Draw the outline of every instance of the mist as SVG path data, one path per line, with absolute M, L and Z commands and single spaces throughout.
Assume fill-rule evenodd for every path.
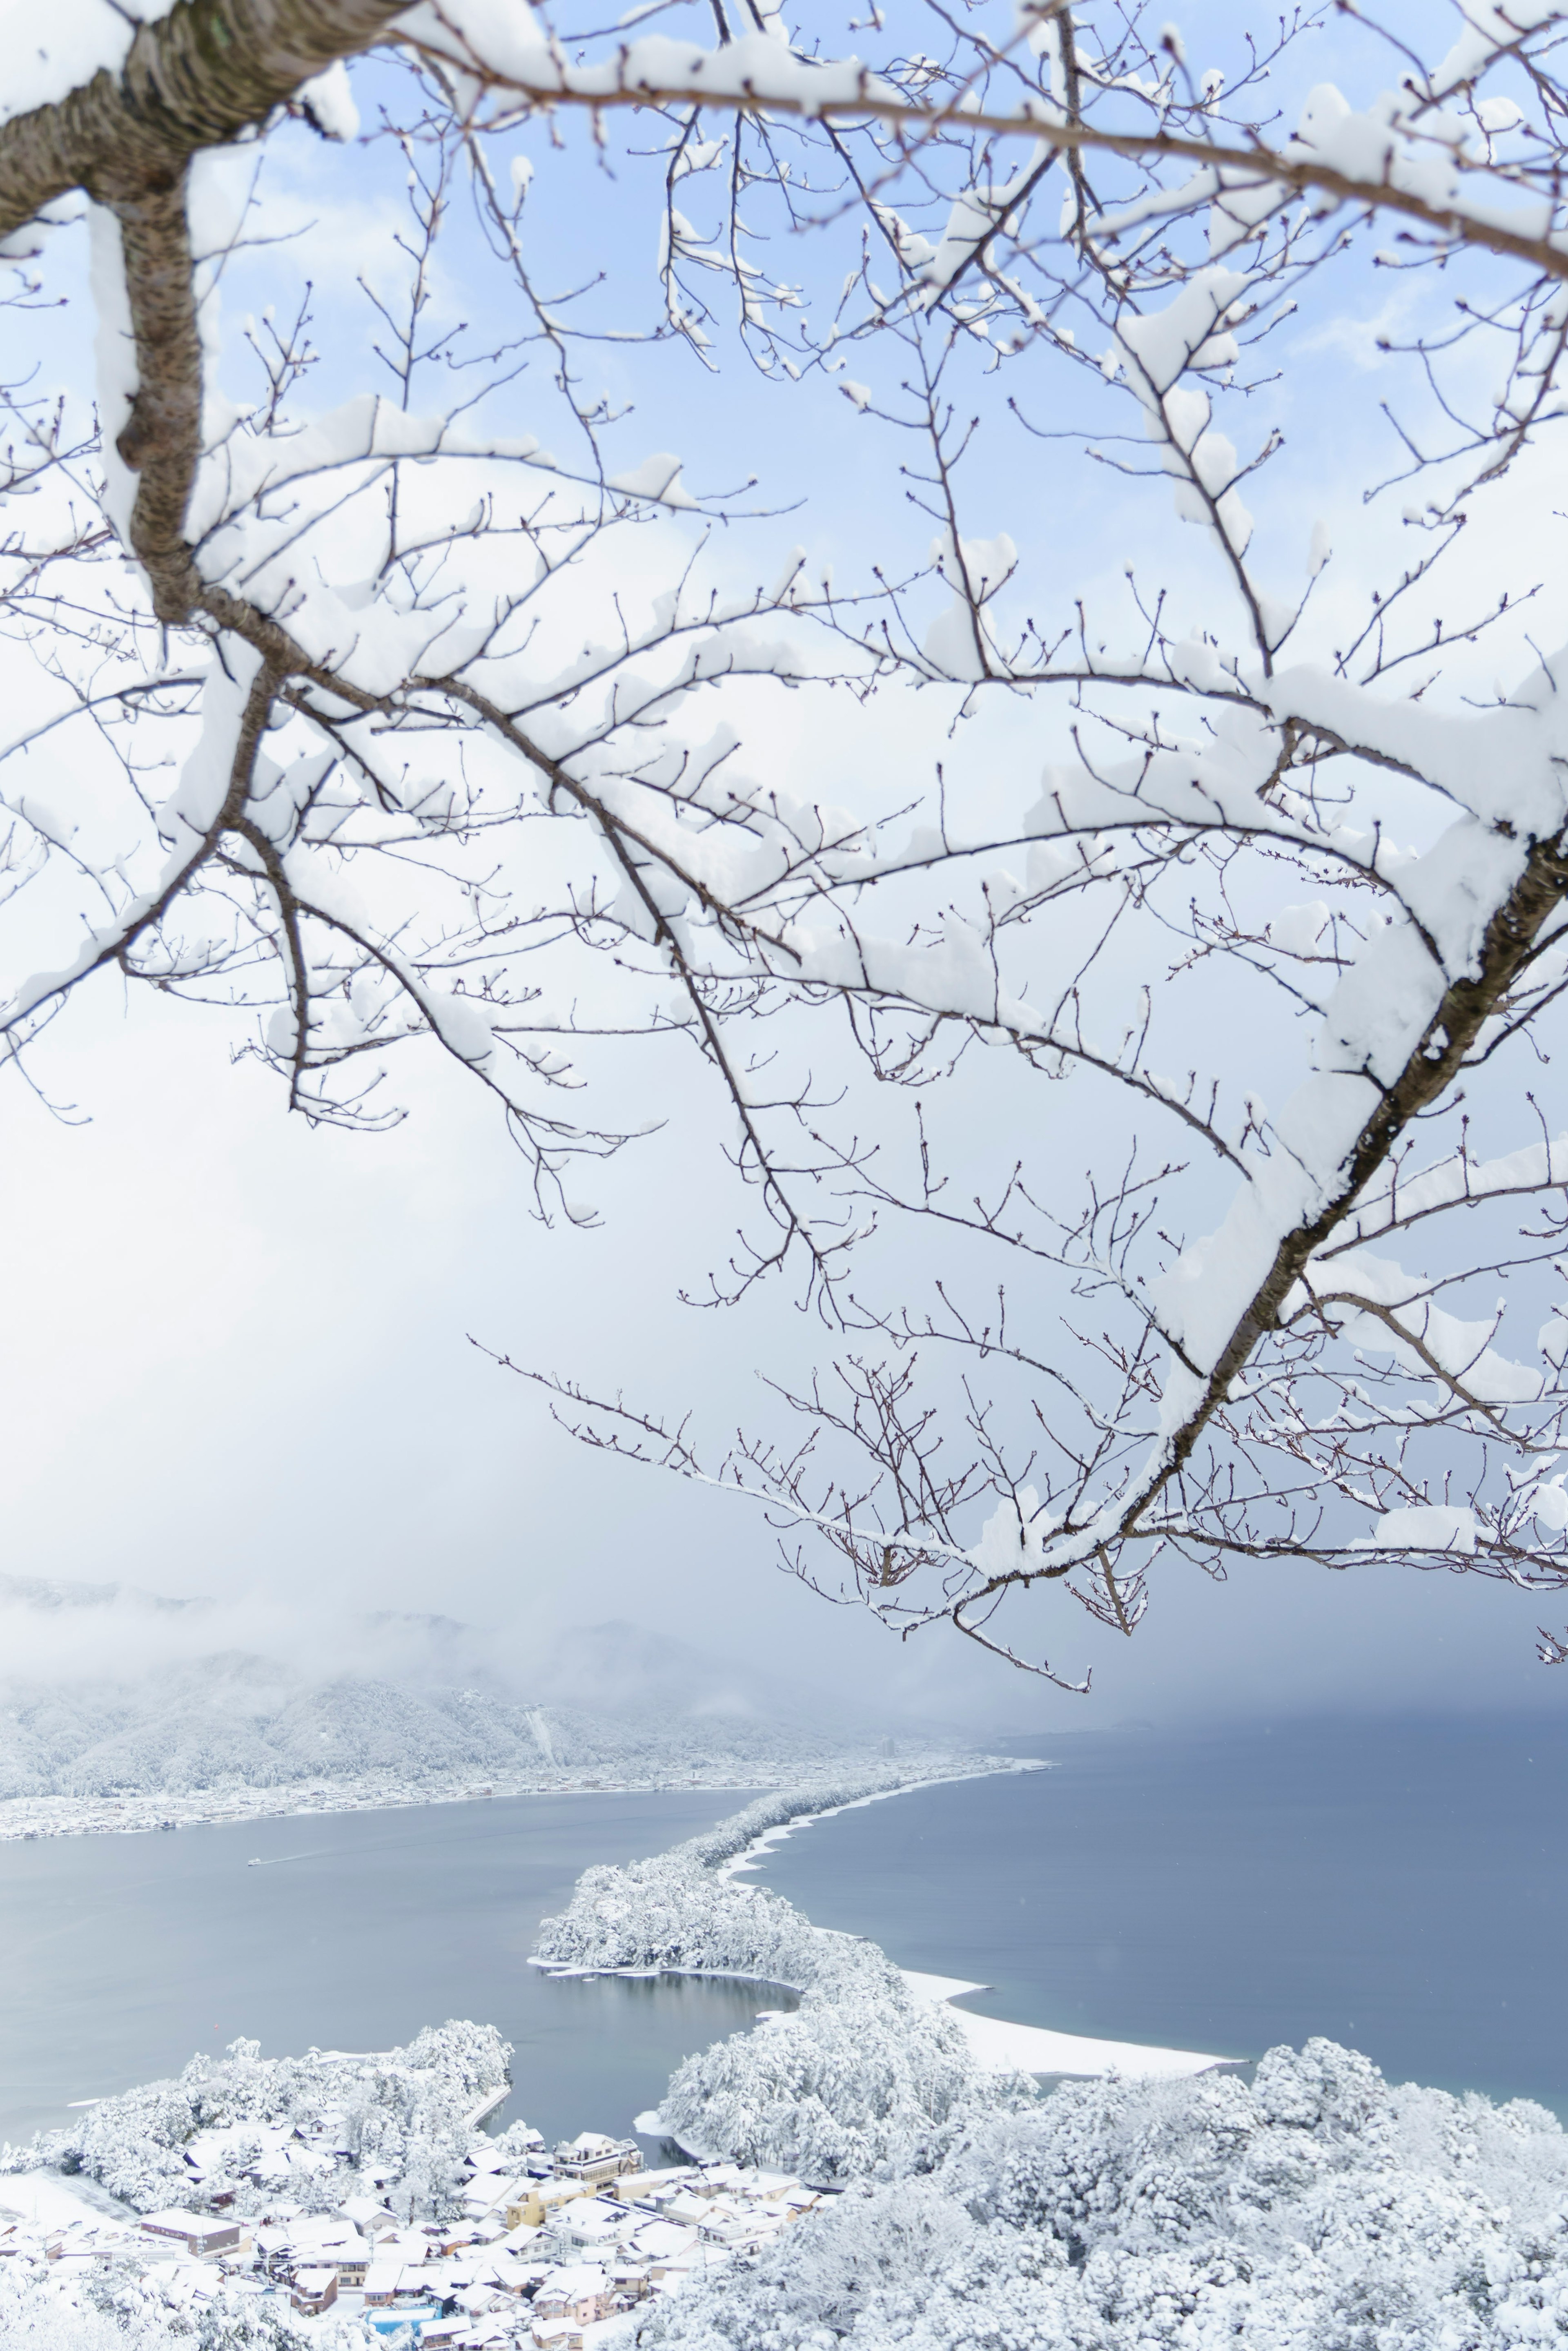
M 10 1438 L 6 1566 L 13 1576 L 122 1586 L 114 1605 L 53 1611 L 0 1605 L 3 1677 L 52 1684 L 151 1674 L 226 1654 L 272 1660 L 285 1677 L 478 1680 L 532 1697 L 585 1696 L 561 1665 L 561 1635 L 614 1621 L 715 1660 L 708 1698 L 753 1705 L 758 1673 L 890 1721 L 952 1728 L 966 1736 L 1338 1709 L 1552 1709 L 1559 1685 L 1533 1656 L 1538 1602 L 1479 1579 L 1376 1568 L 1334 1576 L 1309 1565 L 1235 1571 L 1222 1585 L 1181 1564 L 1159 1574 L 1150 1616 L 1130 1642 L 1096 1624 L 1052 1586 L 1012 1607 L 1007 1637 L 1093 1688 L 1069 1698 L 934 1626 L 903 1641 L 781 1573 L 777 1540 L 754 1503 L 586 1450 L 553 1420 L 543 1395 L 469 1342 L 695 1417 L 721 1438 L 769 1406 L 759 1376 L 808 1366 L 825 1334 L 778 1292 L 727 1314 L 680 1306 L 679 1287 L 698 1288 L 740 1213 L 694 1072 L 667 1071 L 666 1127 L 599 1172 L 602 1229 L 545 1228 L 531 1216 L 520 1161 L 461 1077 L 400 1070 L 411 1117 L 386 1137 L 314 1132 L 285 1116 L 269 1080 L 229 1058 L 227 1026 L 187 1007 L 111 1008 L 75 1005 L 50 1040 L 82 1123 L 65 1123 L 16 1089 L 5 1102 L 4 1203 L 11 1343 L 0 1377 Z M 399 1617 L 452 1619 L 443 1640 Z M 203 1604 L 156 1610 L 133 1591 Z

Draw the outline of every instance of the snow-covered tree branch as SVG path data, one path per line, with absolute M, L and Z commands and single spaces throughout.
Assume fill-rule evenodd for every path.
M 1030 1663 L 1062 1644 L 998 1617 L 1011 1595 L 1052 1583 L 1130 1633 L 1158 1561 L 1415 1560 L 1552 1593 L 1568 1585 L 1565 1127 L 1549 1059 L 1567 977 L 1568 751 L 1552 528 L 1568 319 L 1561 10 L 1451 12 L 1419 55 L 1391 22 L 1303 16 L 1266 42 L 1203 18 L 1182 32 L 1127 9 L 908 6 L 862 21 L 670 5 L 603 28 L 524 5 L 186 0 L 128 16 L 88 0 L 47 55 L 13 60 L 0 129 L 0 230 L 11 238 L 2 903 L 20 980 L 0 1021 L 13 1071 L 51 1095 L 59 1011 L 104 976 L 223 1007 L 306 1118 L 369 1129 L 399 1116 L 389 1073 L 421 1041 L 493 1093 L 528 1161 L 541 1214 L 592 1222 L 571 1171 L 627 1144 L 640 1118 L 583 1095 L 602 1044 L 699 1057 L 729 1117 L 750 1219 L 712 1283 L 719 1300 L 794 1266 L 838 1356 L 775 1395 L 773 1421 L 710 1454 L 686 1423 L 557 1382 L 563 1412 L 588 1440 L 753 1492 L 803 1539 L 799 1572 L 910 1629 L 938 1621 Z M 833 481 L 794 546 L 780 525 L 831 412 L 853 423 L 877 536 L 833 534 Z M 634 442 L 637 386 L 681 367 L 701 457 Z M 790 696 L 805 753 L 783 758 L 769 716 Z M 94 312 L 97 429 L 75 311 Z M 888 1238 L 919 1236 L 920 1291 Z

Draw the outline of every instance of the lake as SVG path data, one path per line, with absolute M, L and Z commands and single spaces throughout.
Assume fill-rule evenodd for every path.
M 540 1918 L 562 1907 L 585 1866 L 658 1852 L 741 1808 L 750 1791 L 542 1796 L 184 1828 L 173 1833 L 0 1843 L 0 2140 L 68 2122 L 68 2105 L 176 2073 L 197 2049 L 215 2054 L 240 2034 L 258 2038 L 267 2056 L 321 2047 L 380 2050 L 454 2016 L 494 2024 L 514 2045 L 514 2096 L 502 2120 L 525 2116 L 553 2142 L 587 2127 L 623 2134 L 639 2110 L 655 2105 L 671 2070 L 684 2056 L 751 2022 L 763 2001 L 756 1986 L 670 1980 L 552 1981 L 526 1965 Z
M 1014 1743 L 1056 1762 L 1054 1771 L 933 1788 L 800 1828 L 773 1852 L 760 1876 L 819 1923 L 871 1936 L 903 1965 L 992 1985 L 966 2004 L 986 2013 L 1066 2031 L 1247 2057 L 1320 2033 L 1366 2051 L 1391 2079 L 1536 2098 L 1568 2116 L 1568 1723 L 1480 1719 L 1309 1721 L 1218 1732 L 1087 1733 Z

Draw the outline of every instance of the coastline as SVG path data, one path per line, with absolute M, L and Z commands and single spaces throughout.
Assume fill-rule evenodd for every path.
M 623 1774 L 554 1769 L 502 1771 L 480 1780 L 471 1773 L 411 1782 L 386 1773 L 261 1786 L 241 1785 L 174 1793 L 159 1792 L 120 1796 L 21 1796 L 0 1799 L 0 1843 L 91 1834 L 140 1834 L 192 1826 L 365 1811 L 395 1810 L 537 1795 L 656 1793 L 711 1790 L 716 1792 L 774 1792 L 847 1771 L 869 1769 L 886 1760 L 863 1749 L 849 1748 L 804 1767 L 799 1756 L 694 1766 L 687 1771 Z M 1041 1766 L 1010 1758 L 956 1756 L 950 1749 L 895 1759 L 909 1777 L 894 1787 L 855 1801 L 862 1803 L 916 1786 Z
M 557 1794 L 609 1795 L 711 1791 L 751 1794 L 758 1810 L 706 1833 L 716 1844 L 706 1863 L 713 1879 L 743 1888 L 764 1865 L 771 1852 L 801 1827 L 919 1790 L 1050 1770 L 1044 1760 L 938 1751 L 894 1758 L 868 1757 L 861 1750 L 826 1769 L 816 1790 L 801 1782 L 798 1761 L 776 1760 L 765 1779 L 731 1768 L 636 1776 L 535 1770 L 477 1782 L 466 1774 L 436 1785 L 378 1774 L 283 1787 L 205 1790 L 177 1797 L 12 1799 L 0 1805 L 0 1841 L 148 1834 L 159 1829 L 405 1810 Z M 982 1985 L 898 1969 L 919 2004 L 947 2008 L 978 2065 L 989 2072 L 1017 2071 L 1041 2076 L 1106 2076 L 1179 2079 L 1243 2062 L 1214 2053 L 1085 2036 L 971 2012 L 959 2002 Z M 697 1965 L 580 1966 L 533 1956 L 528 1963 L 549 1976 L 687 1976 L 754 1984 L 758 1996 L 804 1990 L 785 1975 Z M 867 1940 L 849 1931 L 817 1930 L 848 1945 Z
M 733 1857 L 721 1865 L 716 1874 L 729 1878 L 754 1871 L 762 1855 L 802 1827 L 923 1788 L 961 1783 L 974 1779 L 1045 1771 L 1055 1768 L 1048 1760 L 987 1757 L 977 1759 L 975 1768 L 940 1773 L 923 1773 L 900 1783 L 826 1806 L 818 1811 L 801 1811 L 786 1821 L 759 1833 Z
M 1251 2062 L 1244 2059 L 1075 2034 L 971 2012 L 955 2004 L 967 1994 L 988 1990 L 990 1986 L 901 1969 L 900 1972 L 917 1999 L 949 2007 L 979 2064 L 996 2073 L 1014 2069 L 1042 2077 L 1177 2080 Z
M 522 2120 L 492 2139 L 483 2122 L 514 2085 L 497 2028 L 451 2021 L 395 2049 L 262 2060 L 254 2039 L 83 2108 L 67 2129 L 10 2151 L 0 2189 L 0 2336 L 65 2342 L 105 2307 L 99 2283 L 134 2294 L 149 2351 L 191 2340 L 247 2351 L 301 2335 L 280 2304 L 342 2255 L 342 2302 L 306 2328 L 327 2351 L 363 2351 L 364 2331 L 429 2322 L 444 2351 L 560 2351 L 555 2304 L 588 2270 L 623 2298 L 577 2337 L 581 2351 L 637 2340 L 649 2351 L 812 2351 L 825 2314 L 852 2315 L 863 2351 L 970 2351 L 980 2339 L 1040 2351 L 1092 2339 L 1115 2351 L 1198 2341 L 1189 2313 L 1213 2310 L 1204 2342 L 1255 2341 L 1259 2351 L 1339 2339 L 1370 2305 L 1417 2313 L 1414 2343 L 1464 2342 L 1499 2351 L 1540 2335 L 1568 2298 L 1560 2245 L 1568 2158 L 1562 2127 L 1541 2108 L 1386 2084 L 1368 2058 L 1320 2036 L 1200 2084 L 1182 2078 L 1237 2061 L 1014 2025 L 951 2006 L 981 1985 L 898 1967 L 868 1938 L 821 1927 L 743 1873 L 793 1827 L 928 1785 L 992 1775 L 949 1756 L 778 1792 L 641 1863 L 590 1865 L 539 1942 L 560 1973 L 736 1975 L 804 1984 L 800 2002 L 684 2059 L 633 2131 L 673 2139 L 629 2199 L 578 2185 L 537 2224 L 511 2209 L 545 2142 Z M 169 2221 L 230 2236 L 232 2252 L 168 2258 Z M 576 2139 L 556 2147 L 556 2173 L 586 2145 L 629 2152 L 631 2141 Z M 341 2134 L 350 2089 L 360 2126 Z M 681 2149 L 706 2170 L 668 2167 Z
M 891 1962 L 918 2007 L 946 2009 L 961 2031 L 973 2062 L 987 2074 L 1022 2073 L 1044 2077 L 1179 2080 L 1250 2062 L 1244 2058 L 1073 2033 L 973 2013 L 954 2003 L 989 1985 L 904 1969 Z M 704 1859 L 707 1872 L 718 1885 L 744 1880 L 771 1849 L 803 1826 L 925 1787 L 1052 1768 L 1033 1759 L 989 1759 L 977 1770 L 912 1774 L 894 1783 L 815 1806 L 804 1799 L 783 1819 L 774 1820 Z M 761 1973 L 733 1965 L 691 1966 L 674 1961 L 623 1964 L 576 1963 L 547 1953 L 532 1954 L 527 1963 L 554 1977 L 642 1979 L 668 1975 L 718 1979 L 792 1991 L 805 2000 L 811 1990 L 809 1976 L 797 1980 L 784 1972 Z M 668 2136 L 700 2160 L 711 2159 L 714 2150 L 682 2134 L 655 2108 L 639 2115 L 632 2127 L 643 2135 Z M 880 1950 L 869 1938 L 841 1929 L 808 1926 L 813 1937 Z M 686 1848 L 694 1851 L 746 1824 L 744 1813 Z M 763 2011 L 757 2024 L 798 2021 L 779 2011 Z
M 955 2004 L 968 1994 L 990 1990 L 992 1986 L 901 1968 L 899 1971 L 917 1999 L 950 2008 L 979 2064 L 998 2073 L 1012 2069 L 1040 2076 L 1080 2078 L 1179 2079 L 1249 2063 L 1247 2059 L 1076 2034 L 975 2013 Z M 870 1793 L 815 1813 L 805 1813 L 756 1835 L 739 1855 L 721 1865 L 717 1875 L 732 1877 L 755 1870 L 761 1856 L 801 1828 L 921 1786 L 935 1786 L 990 1774 L 961 1772 Z M 1043 1759 L 1014 1759 L 1014 1771 L 1042 1771 L 1055 1768 Z
M 924 1771 L 907 1768 L 907 1777 L 852 1797 L 815 1805 L 804 1801 L 787 1817 L 742 1840 L 732 1855 L 710 1864 L 712 1876 L 718 1881 L 732 1880 L 756 1868 L 760 1856 L 797 1829 L 877 1802 L 931 1787 L 1052 1768 L 1048 1762 L 987 1756 L 977 1760 L 973 1768 L 957 1771 Z M 576 1966 L 535 1953 L 524 1963 L 558 1978 L 646 1980 L 664 1975 L 746 1982 L 798 1992 L 805 1988 L 775 1975 L 760 1975 L 742 1970 L 678 1966 Z M 836 1929 L 815 1929 L 853 1942 L 870 1939 Z M 710 1835 L 721 1835 L 732 1823 L 721 1823 Z M 808 1782 L 800 1790 L 804 1798 L 811 1793 Z

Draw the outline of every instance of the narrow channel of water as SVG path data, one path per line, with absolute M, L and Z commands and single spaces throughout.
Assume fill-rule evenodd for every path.
M 523 2114 L 552 2141 L 587 2127 L 623 2133 L 639 2111 L 654 2105 L 676 2064 L 781 2001 L 752 1986 L 671 1980 L 552 1981 L 526 1965 L 540 1918 L 561 1908 L 584 1867 L 657 1852 L 742 1808 L 752 1791 L 542 1796 L 189 1828 L 173 1833 L 0 1843 L 0 2140 L 66 2123 L 70 2104 L 176 2073 L 196 2050 L 215 2053 L 242 2033 L 275 2056 L 316 2046 L 374 2051 L 405 2042 L 422 2026 L 458 2016 L 493 2024 L 514 2046 L 510 2119 Z

